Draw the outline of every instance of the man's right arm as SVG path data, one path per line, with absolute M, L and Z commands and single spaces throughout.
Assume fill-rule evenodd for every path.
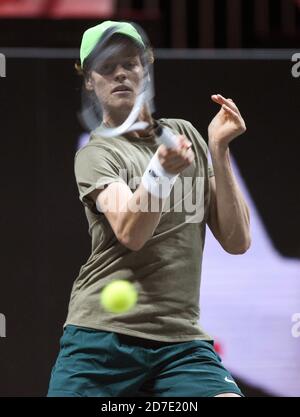
M 142 183 L 133 194 L 130 189 L 124 182 L 113 182 L 102 190 L 95 190 L 91 195 L 96 204 L 105 215 L 120 243 L 134 251 L 139 251 L 152 236 L 160 220 L 165 200 L 149 193 Z M 191 143 L 183 136 L 179 136 L 179 146 L 175 149 L 168 149 L 162 144 L 158 150 L 158 158 L 161 165 L 167 172 L 175 175 L 179 173 L 189 166 L 193 162 L 194 158 L 193 150 L 189 149 Z M 187 149 L 185 155 L 181 154 L 183 149 Z
M 151 238 L 160 220 L 163 206 L 162 201 L 156 197 L 150 196 L 148 192 L 141 184 L 133 194 L 130 189 L 124 182 L 113 182 L 107 186 L 103 191 L 95 190 L 91 197 L 96 201 L 96 205 L 101 208 L 101 212 L 103 212 L 110 224 L 119 242 L 130 249 L 136 251 L 140 250 L 149 238 Z M 151 199 L 157 209 L 156 211 L 151 210 L 149 202 Z M 144 208 L 142 212 L 141 208 Z

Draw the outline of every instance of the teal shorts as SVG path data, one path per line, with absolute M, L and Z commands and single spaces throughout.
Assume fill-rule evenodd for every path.
M 243 397 L 243 395 L 230 374 L 221 364 L 221 360 L 213 348 L 213 342 L 196 340 L 187 342 L 170 343 L 148 340 L 115 333 L 68 325 L 65 329 L 60 342 L 61 348 L 56 362 L 53 368 L 49 386 L 48 397 L 211 397 L 224 393 L 235 393 Z

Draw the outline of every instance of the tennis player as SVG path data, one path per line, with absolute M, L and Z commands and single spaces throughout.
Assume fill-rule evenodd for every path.
M 213 339 L 199 326 L 199 302 L 201 267 L 206 224 L 226 252 L 236 255 L 245 253 L 250 246 L 249 211 L 231 167 L 229 143 L 247 130 L 236 103 L 218 94 L 211 99 L 221 107 L 208 129 L 208 145 L 189 121 L 175 119 L 154 120 L 146 104 L 142 109 L 138 119 L 149 122 L 149 128 L 110 138 L 103 138 L 92 132 L 89 142 L 76 153 L 75 160 L 75 172 L 80 198 L 85 210 L 92 242 L 91 256 L 81 268 L 73 287 L 58 357 L 52 371 L 48 396 L 116 397 L 123 396 L 184 397 L 239 397 L 243 394 L 215 351 Z M 82 38 L 80 70 L 84 77 L 85 88 L 98 99 L 103 107 L 103 123 L 109 127 L 117 126 L 124 122 L 132 109 L 143 73 L 143 58 L 146 47 L 136 28 L 128 23 L 107 21 L 87 30 Z M 138 289 L 138 303 L 133 309 L 121 314 L 113 314 L 104 310 L 99 303 L 99 296 L 104 286 L 116 279 L 130 280 Z M 117 56 L 109 56 L 105 64 L 91 67 L 92 58 L 105 33 L 117 25 L 119 29 L 108 42 L 122 47 Z M 157 124 L 170 129 L 176 136 L 178 145 L 173 149 L 156 142 Z M 196 201 L 196 215 L 191 214 L 190 205 L 183 204 L 190 196 Z M 147 55 L 150 61 L 154 58 L 149 48 Z M 208 161 L 208 147 L 211 155 L 212 167 Z

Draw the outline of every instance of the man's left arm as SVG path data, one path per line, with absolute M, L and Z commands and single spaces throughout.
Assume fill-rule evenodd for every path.
M 208 131 L 209 135 L 209 147 L 215 176 L 210 178 L 211 195 L 208 224 L 213 234 L 227 252 L 233 254 L 241 254 L 247 251 L 251 244 L 250 229 L 250 218 L 249 209 L 244 199 L 233 172 L 230 160 L 229 143 L 238 136 L 245 132 L 246 128 L 245 123 L 235 103 L 230 99 L 226 99 L 220 95 L 213 95 L 212 100 L 223 107 L 210 124 Z

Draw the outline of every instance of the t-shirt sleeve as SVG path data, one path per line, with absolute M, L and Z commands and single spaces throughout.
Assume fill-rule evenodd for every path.
M 76 180 L 79 192 L 79 199 L 83 204 L 92 210 L 97 212 L 94 201 L 91 197 L 91 192 L 97 189 L 101 190 L 111 183 L 116 182 L 126 182 L 122 176 L 122 168 L 124 171 L 124 168 L 112 152 L 107 149 L 102 148 L 98 146 L 88 146 L 78 151 L 75 157 L 74 166 Z

